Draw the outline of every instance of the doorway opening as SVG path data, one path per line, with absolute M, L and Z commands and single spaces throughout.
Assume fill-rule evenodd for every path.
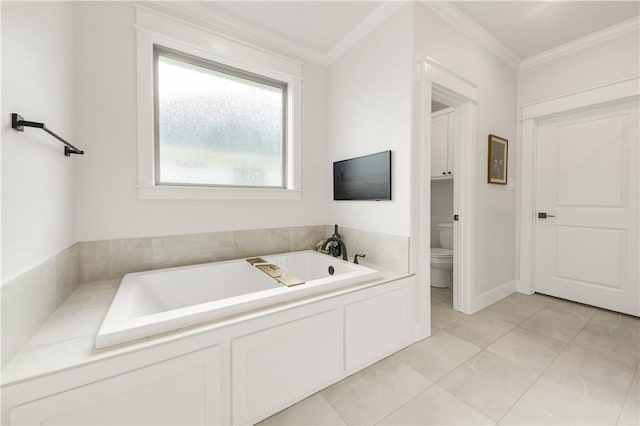
M 431 289 L 432 227 L 432 174 L 439 173 L 438 184 L 443 183 L 444 187 L 433 190 L 434 194 L 451 186 L 453 205 L 449 219 L 439 223 L 451 223 L 453 260 L 451 295 L 446 297 L 452 309 L 467 314 L 474 313 L 478 308 L 474 302 L 474 206 L 474 193 L 476 172 L 476 122 L 477 84 L 452 71 L 430 58 L 421 60 L 420 104 L 417 108 L 419 128 L 412 144 L 413 185 L 412 190 L 411 257 L 412 271 L 417 277 L 416 300 L 417 313 L 416 341 L 430 336 L 432 328 Z M 439 159 L 432 158 L 432 119 L 438 117 L 438 113 L 451 114 L 447 118 L 447 134 L 451 133 L 452 145 L 440 150 Z M 442 158 L 452 159 L 444 170 L 436 170 L 437 164 L 444 165 Z M 435 246 L 436 239 L 433 235 L 434 249 L 443 248 L 440 242 Z M 432 109 L 440 109 L 434 117 Z
M 453 309 L 454 241 L 454 226 L 453 222 L 454 214 L 455 164 L 453 154 L 453 149 L 455 141 L 455 108 L 434 100 L 432 94 L 431 111 L 431 130 L 430 213 L 430 283 L 432 322 L 432 328 L 436 328 L 437 318 L 434 318 L 434 304 L 437 311 L 447 312 Z

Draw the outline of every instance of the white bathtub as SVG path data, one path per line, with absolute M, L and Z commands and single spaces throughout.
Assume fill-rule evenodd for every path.
M 96 338 L 97 349 L 213 320 L 270 305 L 296 299 L 373 279 L 379 274 L 376 270 L 351 263 L 312 251 L 303 251 L 261 257 L 305 281 L 302 285 L 286 287 L 242 259 L 128 274 L 124 278 L 109 309 Z M 328 273 L 331 266 L 334 270 L 333 274 Z

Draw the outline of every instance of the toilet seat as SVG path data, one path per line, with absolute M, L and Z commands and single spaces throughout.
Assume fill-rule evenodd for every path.
M 453 251 L 452 249 L 440 248 L 431 248 L 431 258 L 452 258 L 453 256 Z

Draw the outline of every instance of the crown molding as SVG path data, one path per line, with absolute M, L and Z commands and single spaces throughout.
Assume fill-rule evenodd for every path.
M 180 19 L 200 25 L 224 36 L 246 41 L 253 44 L 275 50 L 286 55 L 291 55 L 323 66 L 327 66 L 344 54 L 405 4 L 409 0 L 389 0 L 385 1 L 329 50 L 325 53 L 311 48 L 271 32 L 195 2 L 167 2 L 159 0 L 137 2 L 136 5 L 175 16 Z
M 578 51 L 621 36 L 630 32 L 640 30 L 640 17 L 637 16 L 574 40 L 525 59 L 521 62 L 520 71 L 528 69 L 573 53 Z
M 324 66 L 328 64 L 324 53 L 295 42 L 291 40 L 232 17 L 216 10 L 211 9 L 196 2 L 186 2 L 144 1 L 135 3 L 138 6 L 165 13 L 183 20 L 194 23 L 226 37 L 232 37 L 238 40 L 242 40 L 260 46 L 275 50 L 280 53 L 306 60 Z
M 344 37 L 333 47 L 328 51 L 325 57 L 326 64 L 330 64 L 357 44 L 362 39 L 380 25 L 384 21 L 403 6 L 408 0 L 393 0 L 389 1 L 385 1 Z
M 447 2 L 422 0 L 421 3 L 486 49 L 515 70 L 519 70 L 522 59 L 508 48 L 471 18 L 455 6 Z

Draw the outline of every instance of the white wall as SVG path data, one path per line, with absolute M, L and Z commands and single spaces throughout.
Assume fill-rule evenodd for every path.
M 517 72 L 421 4 L 408 3 L 328 68 L 328 141 L 330 162 L 386 149 L 394 150 L 393 175 L 394 202 L 330 202 L 330 219 L 346 226 L 408 236 L 410 229 L 410 169 L 411 108 L 413 92 L 413 71 L 416 59 L 428 56 L 479 84 L 479 99 L 477 119 L 477 163 L 475 220 L 476 224 L 476 294 L 482 294 L 515 281 L 515 192 L 512 186 L 490 185 L 486 183 L 487 138 L 490 133 L 509 139 L 511 144 L 509 152 L 510 180 L 514 178 L 516 131 L 516 104 Z M 329 174 L 326 185 L 331 189 L 331 178 Z
M 28 120 L 45 122 L 50 129 L 84 149 L 84 141 L 74 135 L 74 90 L 72 8 L 71 2 L 2 2 L 2 248 L 2 279 L 3 283 L 75 243 L 75 164 L 84 160 L 81 156 L 69 158 L 63 155 L 63 145 L 40 129 L 26 128 L 23 134 L 11 129 L 11 113 L 16 112 Z
M 640 35 L 638 30 L 624 35 L 539 65 L 520 72 L 518 86 L 519 105 L 599 85 L 629 77 L 636 76 L 640 73 Z
M 449 179 L 445 180 L 431 180 L 431 215 L 430 219 L 431 227 L 431 247 L 440 247 L 439 238 L 436 227 L 440 223 L 452 222 L 453 214 L 453 187 L 454 183 L 453 179 Z
M 516 133 L 516 102 L 517 72 L 507 65 L 422 4 L 415 4 L 415 54 L 417 58 L 428 56 L 479 85 L 478 94 L 476 139 L 477 145 L 475 218 L 476 242 L 474 247 L 476 272 L 476 295 L 482 295 L 500 286 L 513 282 L 515 278 L 515 243 L 516 239 L 515 216 L 515 191 L 512 186 L 492 185 L 486 183 L 487 152 L 488 134 L 494 134 L 509 140 L 509 181 L 514 180 Z
M 329 211 L 330 222 L 349 227 L 384 233 L 408 236 L 410 231 L 409 214 L 409 186 L 410 182 L 409 155 L 411 132 L 411 107 L 413 40 L 412 5 L 405 5 L 368 35 L 349 51 L 328 67 L 328 144 L 329 160 L 324 166 L 328 189 L 325 201 L 330 206 Z M 332 186 L 332 162 L 382 151 L 392 149 L 392 201 L 333 201 Z
M 139 200 L 137 196 L 136 117 L 136 85 L 134 10 L 131 4 L 114 2 L 82 2 L 74 5 L 77 77 L 76 82 L 77 136 L 85 145 L 87 154 L 79 166 L 78 181 L 78 237 L 80 241 L 292 226 L 326 224 L 325 176 L 326 170 L 326 76 L 324 68 L 310 63 L 304 63 L 302 145 L 302 177 L 303 199 L 298 201 L 228 201 L 206 200 L 183 201 L 161 200 Z

